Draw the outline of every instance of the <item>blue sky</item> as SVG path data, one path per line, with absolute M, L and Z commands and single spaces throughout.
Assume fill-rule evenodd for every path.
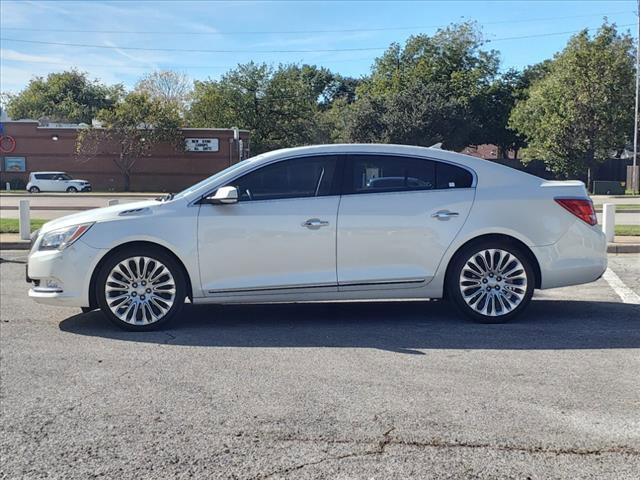
M 195 79 L 216 78 L 237 64 L 252 60 L 273 63 L 305 62 L 325 66 L 344 75 L 361 76 L 368 73 L 373 60 L 393 41 L 404 42 L 410 34 L 433 33 L 437 27 L 464 20 L 475 20 L 480 24 L 486 38 L 496 40 L 489 45 L 500 51 L 503 68 L 520 68 L 550 57 L 562 48 L 571 34 L 564 34 L 515 39 L 511 37 L 569 32 L 600 25 L 604 16 L 634 33 L 636 1 L 482 1 L 380 2 L 358 1 L 289 2 L 123 1 L 104 2 L 94 1 L 20 1 L 0 0 L 1 52 L 0 90 L 18 92 L 34 76 L 75 67 L 107 83 L 123 83 L 130 88 L 143 73 L 160 68 L 167 68 L 183 72 Z M 134 48 L 193 50 L 231 50 L 235 52 L 187 52 L 138 50 Z M 17 42 L 13 40 L 98 45 L 103 48 Z

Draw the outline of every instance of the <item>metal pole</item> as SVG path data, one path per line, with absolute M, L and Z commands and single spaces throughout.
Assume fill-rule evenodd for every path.
M 29 240 L 31 232 L 30 231 L 30 209 L 29 200 L 19 200 L 19 232 L 21 240 Z
M 634 130 L 634 141 L 633 170 L 632 175 L 635 174 L 637 164 L 638 150 L 638 133 L 639 97 L 640 75 L 640 0 L 638 0 L 638 7 L 637 14 L 638 18 L 637 33 L 636 58 L 636 80 L 635 103 Z
M 603 213 L 602 217 L 603 221 L 602 228 L 607 240 L 609 243 L 614 241 L 615 233 L 615 217 L 616 205 L 612 203 L 604 203 L 603 206 Z

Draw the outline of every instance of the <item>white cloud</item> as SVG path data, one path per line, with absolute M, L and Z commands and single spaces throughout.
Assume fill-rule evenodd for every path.
M 63 63 L 64 61 L 61 57 L 57 57 L 48 55 L 41 55 L 29 54 L 7 49 L 0 49 L 0 58 L 3 60 L 11 60 L 19 62 L 38 63 Z

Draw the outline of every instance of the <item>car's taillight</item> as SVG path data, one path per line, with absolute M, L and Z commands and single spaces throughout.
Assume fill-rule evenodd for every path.
M 597 224 L 597 216 L 591 200 L 590 199 L 570 198 L 555 198 L 555 201 L 567 210 L 588 224 L 593 226 Z

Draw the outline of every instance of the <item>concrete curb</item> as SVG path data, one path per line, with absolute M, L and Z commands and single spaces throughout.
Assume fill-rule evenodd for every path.
M 640 244 L 636 244 L 628 243 L 630 244 L 620 243 L 609 243 L 607 247 L 607 253 L 613 253 L 617 254 L 622 253 L 640 253 Z
M 626 253 L 640 253 L 640 243 L 635 244 L 631 243 L 626 244 L 624 243 L 609 243 L 607 247 L 607 253 L 613 253 L 617 254 Z M 30 250 L 30 242 L 24 241 L 12 242 L 0 242 L 0 250 Z
M 24 241 L 18 241 L 16 242 L 0 242 L 0 250 L 29 250 L 30 248 L 30 242 Z

